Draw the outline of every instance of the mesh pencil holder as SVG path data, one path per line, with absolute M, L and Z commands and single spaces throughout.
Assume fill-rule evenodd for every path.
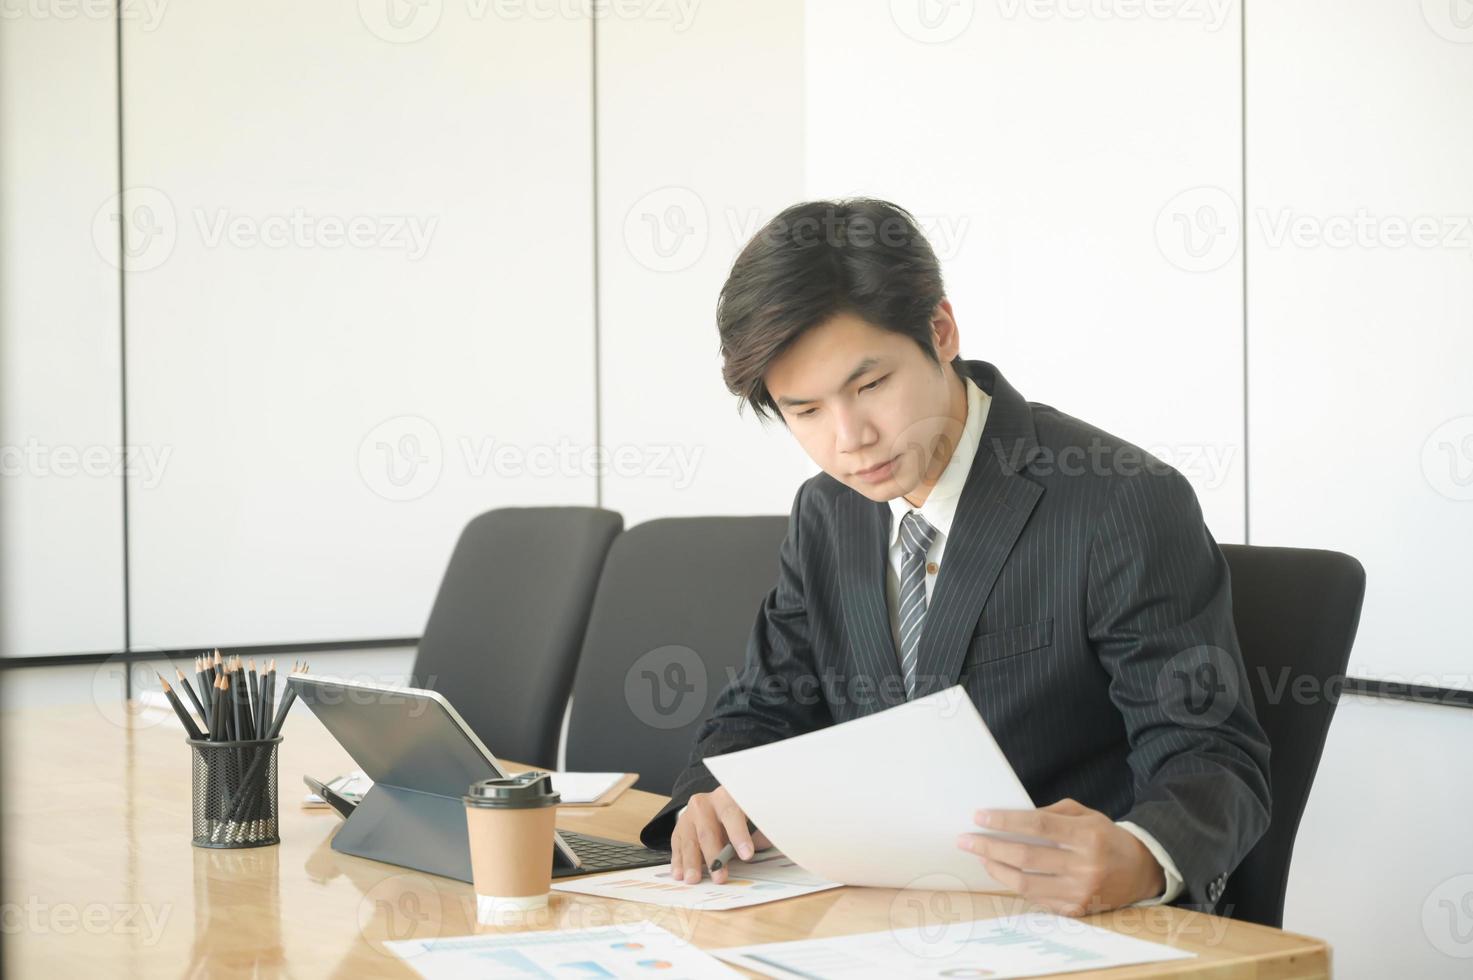
M 282 736 L 268 740 L 213 742 L 187 739 L 193 751 L 192 780 L 192 831 L 194 846 L 216 848 L 238 848 L 279 844 L 278 749 Z

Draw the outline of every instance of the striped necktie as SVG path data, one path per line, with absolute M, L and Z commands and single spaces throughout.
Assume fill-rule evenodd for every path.
M 902 518 L 899 534 L 902 546 L 902 554 L 898 611 L 901 666 L 909 698 L 915 698 L 917 682 L 917 653 L 927 605 L 926 593 L 927 553 L 938 532 L 917 511 L 910 511 Z

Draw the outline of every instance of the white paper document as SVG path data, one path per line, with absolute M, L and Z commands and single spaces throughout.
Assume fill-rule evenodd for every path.
M 841 884 L 897 888 L 911 886 L 932 890 L 1009 891 L 988 874 L 978 857 L 955 846 L 958 834 L 983 832 L 972 819 L 977 808 L 1032 809 L 1034 805 L 963 688 L 957 686 L 875 714 L 770 744 L 707 758 L 705 764 L 767 838 L 808 872 Z
M 808 873 L 775 848 L 755 853 L 752 861 L 733 860 L 728 866 L 728 880 L 723 884 L 715 884 L 707 877 L 695 885 L 673 880 L 668 865 L 635 869 L 598 875 L 558 880 L 551 886 L 556 890 L 671 907 L 716 911 L 748 907 L 839 887 L 838 883 L 824 880 Z
M 527 978 L 578 977 L 644 978 L 658 976 L 698 979 L 734 978 L 740 975 L 702 950 L 652 923 L 641 922 L 623 926 L 569 930 L 492 933 L 460 937 L 385 942 L 384 946 L 429 980 L 523 980 Z
M 1032 913 L 1001 918 L 958 922 L 829 938 L 756 945 L 714 950 L 716 956 L 766 976 L 786 980 L 891 980 L 897 978 L 987 977 L 991 980 L 1040 976 L 1190 958 L 1195 954 L 1046 913 Z

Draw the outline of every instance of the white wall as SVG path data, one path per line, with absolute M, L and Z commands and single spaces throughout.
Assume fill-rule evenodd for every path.
M 0 652 L 10 656 L 118 650 L 124 642 L 123 535 L 118 258 L 115 193 L 117 186 L 116 67 L 113 25 L 110 18 L 7 17 L 0 19 L 0 454 L 0 582 Z
M 1338 707 L 1296 843 L 1285 909 L 1285 928 L 1324 938 L 1333 945 L 1336 976 L 1347 980 L 1378 980 L 1385 977 L 1444 978 L 1468 977 L 1473 954 L 1473 842 L 1469 835 L 1469 814 L 1473 812 L 1473 780 L 1469 779 L 1468 746 L 1473 745 L 1473 710 L 1349 696 Z
M 496 506 L 594 502 L 590 27 L 586 18 L 497 16 L 498 5 L 434 5 L 437 20 L 375 21 L 383 5 L 175 3 L 155 31 L 125 25 L 126 178 L 136 197 L 167 217 L 166 229 L 134 263 L 128 285 L 129 422 L 136 438 L 171 449 L 167 475 L 154 486 L 131 484 L 131 559 L 135 648 L 219 646 L 419 635 L 456 535 L 469 517 Z
M 1473 586 L 1473 283 L 1473 26 L 1457 27 L 1447 3 L 1322 2 L 1254 5 L 1248 18 L 1249 310 L 1250 525 L 1253 542 L 1328 548 L 1355 554 L 1367 569 L 1368 589 L 1351 674 L 1473 690 L 1473 651 L 1464 610 Z
M 659 17 L 603 18 L 598 25 L 599 122 L 600 348 L 602 441 L 619 463 L 603 480 L 603 505 L 622 512 L 628 526 L 659 516 L 787 513 L 798 485 L 816 470 L 778 420 L 763 427 L 722 385 L 715 313 L 717 294 L 738 251 L 766 220 L 803 195 L 803 5 L 786 0 L 694 4 L 689 21 Z
M 1239 187 L 1238 19 L 1212 16 L 1208 6 L 1182 7 L 1174 16 L 1126 18 L 1067 12 L 1087 5 L 851 3 L 846 0 L 808 0 L 805 49 L 807 197 L 863 194 L 891 198 L 917 215 L 941 258 L 966 357 L 991 360 L 1026 398 L 1050 404 L 1144 447 L 1180 468 L 1197 489 L 1208 525 L 1220 541 L 1243 540 L 1241 254 L 1235 238 L 1182 237 L 1181 225 L 1208 207 L 1228 215 Z

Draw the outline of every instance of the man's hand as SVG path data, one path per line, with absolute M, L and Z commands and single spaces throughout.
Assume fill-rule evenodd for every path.
M 993 878 L 1031 901 L 1063 915 L 1078 916 L 1097 913 L 1161 895 L 1165 889 L 1164 872 L 1154 856 L 1135 836 L 1115 824 L 1110 818 L 1069 798 L 1039 809 L 978 811 L 974 820 L 986 829 L 1044 839 L 1059 844 L 1061 848 L 1004 841 L 981 834 L 962 834 L 957 846 L 978 855 Z
M 692 794 L 671 835 L 671 873 L 674 880 L 695 884 L 700 882 L 710 862 L 715 859 L 729 840 L 735 845 L 738 857 L 749 860 L 756 851 L 772 847 L 770 841 L 759 831 L 749 834 L 747 817 L 734 801 L 725 787 L 718 787 L 714 792 Z M 728 877 L 728 868 L 724 867 L 711 874 L 711 881 L 716 884 L 724 884 Z

